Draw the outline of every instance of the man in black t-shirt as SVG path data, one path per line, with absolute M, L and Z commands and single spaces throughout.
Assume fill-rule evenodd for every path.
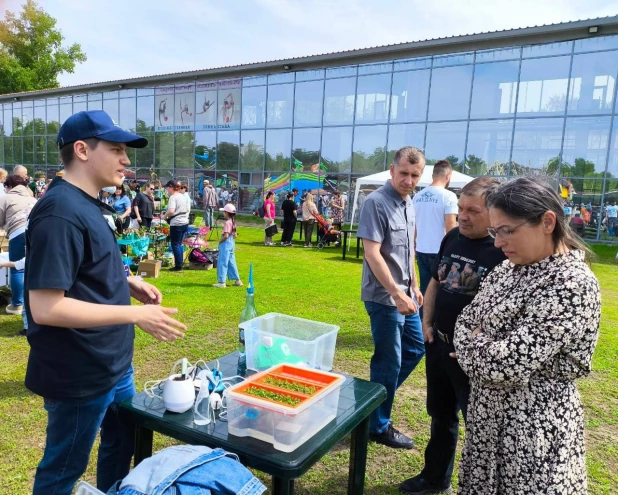
M 293 193 L 288 193 L 285 200 L 282 204 L 281 208 L 283 213 L 283 223 L 282 227 L 283 231 L 281 241 L 281 246 L 292 247 L 292 238 L 295 230 L 297 215 L 297 206 L 293 199 L 294 197 Z
M 56 178 L 31 211 L 26 236 L 26 264 L 25 297 L 29 328 L 27 337 L 31 347 L 26 371 L 25 386 L 43 398 L 48 420 L 45 452 L 35 474 L 33 495 L 70 495 L 76 482 L 86 469 L 91 449 L 100 427 L 101 435 L 97 467 L 97 486 L 104 492 L 128 473 L 133 452 L 134 434 L 131 426 L 119 420 L 117 404 L 135 394 L 132 365 L 134 324 L 159 340 L 172 341 L 181 336 L 185 326 L 170 317 L 176 310 L 160 306 L 162 296 L 158 289 L 137 277 L 126 277 L 121 257 L 114 234 L 101 212 L 114 210 L 97 200 L 97 193 L 106 186 L 122 186 L 125 167 L 131 165 L 126 153 L 127 147 L 141 148 L 147 146 L 148 140 L 120 129 L 104 111 L 87 111 L 73 115 L 61 126 L 57 141 L 65 171 L 64 178 Z M 131 296 L 146 305 L 131 306 Z
M 482 281 L 492 269 L 506 259 L 502 251 L 494 246 L 494 242 L 486 230 L 490 227 L 489 214 L 485 202 L 486 195 L 500 183 L 495 178 L 484 177 L 473 180 L 463 188 L 458 202 L 459 226 L 447 233 L 442 242 L 432 272 L 432 278 L 425 294 L 423 321 L 423 332 L 426 345 L 427 410 L 432 419 L 430 438 L 425 451 L 425 466 L 420 474 L 403 482 L 400 486 L 401 492 L 409 494 L 441 493 L 450 489 L 459 427 L 459 410 L 466 421 L 469 392 L 468 378 L 458 364 L 453 344 L 453 333 L 458 316 L 473 299 Z

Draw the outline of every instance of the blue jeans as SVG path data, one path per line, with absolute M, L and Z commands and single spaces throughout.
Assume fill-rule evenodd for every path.
M 100 490 L 106 492 L 116 481 L 125 477 L 129 472 L 134 449 L 134 425 L 120 421 L 118 417 L 118 403 L 135 395 L 132 365 L 118 384 L 110 391 L 94 399 L 86 401 L 67 401 L 44 399 L 44 406 L 48 413 L 48 420 L 46 444 L 44 454 L 36 472 L 33 490 L 33 495 L 70 495 L 74 486 L 86 469 L 93 444 L 100 427 L 101 442 L 98 453 L 97 472 L 97 485 Z
M 234 250 L 235 248 L 235 243 L 233 238 L 229 237 L 225 242 L 219 244 L 219 252 L 217 264 L 217 277 L 218 283 L 226 283 L 226 275 L 228 280 L 239 280 L 240 278 L 236 262 Z
M 24 270 L 17 270 L 14 268 L 10 268 L 10 282 L 12 295 L 11 298 L 11 304 L 14 306 L 22 306 L 24 303 L 23 295 L 24 289 Z M 13 262 L 18 261 L 25 257 L 26 250 L 25 246 L 26 242 L 25 232 L 9 240 L 9 260 Z
M 372 335 L 374 343 L 374 353 L 371 359 L 370 368 L 370 381 L 386 386 L 387 397 L 370 416 L 370 432 L 376 434 L 382 433 L 388 428 L 393 404 L 396 391 L 420 362 L 424 354 L 425 350 L 421 321 L 418 313 L 406 316 L 400 314 L 394 306 L 389 306 L 371 302 L 365 302 L 365 306 L 370 318 Z
M 175 267 L 182 268 L 183 262 L 183 247 L 182 242 L 188 230 L 188 225 L 182 225 L 180 226 L 170 226 L 170 240 L 175 262 Z
M 204 211 L 204 222 L 206 226 L 212 228 L 213 224 L 214 224 L 213 217 L 213 207 L 206 207 Z

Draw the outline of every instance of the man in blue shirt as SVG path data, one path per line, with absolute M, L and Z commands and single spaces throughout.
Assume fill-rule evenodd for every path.
M 26 388 L 43 397 L 48 416 L 45 452 L 36 472 L 33 490 L 34 495 L 70 495 L 76 482 L 86 469 L 91 449 L 100 427 L 101 437 L 97 468 L 97 486 L 103 492 L 128 473 L 133 452 L 134 431 L 118 419 L 117 403 L 135 394 L 132 365 L 134 324 L 159 340 L 175 341 L 186 327 L 170 317 L 178 311 L 160 306 L 162 297 L 158 289 L 137 277 L 126 277 L 115 236 L 101 211 L 114 209 L 98 201 L 97 194 L 104 187 L 122 185 L 125 169 L 130 163 L 126 153 L 127 147 L 145 147 L 148 140 L 119 128 L 104 111 L 89 111 L 72 115 L 61 127 L 57 141 L 66 171 L 64 178 L 56 178 L 31 212 L 26 238 L 27 245 L 25 295 L 29 329 L 27 337 L 31 347 L 25 379 Z M 145 305 L 131 306 L 131 296 Z

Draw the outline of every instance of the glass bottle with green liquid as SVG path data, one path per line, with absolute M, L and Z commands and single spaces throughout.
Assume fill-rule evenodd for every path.
M 248 281 L 245 307 L 241 313 L 240 319 L 240 323 L 243 323 L 259 316 L 255 307 L 254 298 L 253 269 L 252 263 L 250 264 L 249 276 Z M 239 326 L 239 348 L 238 346 L 239 353 L 237 374 L 241 376 L 246 376 L 246 351 L 244 330 Z

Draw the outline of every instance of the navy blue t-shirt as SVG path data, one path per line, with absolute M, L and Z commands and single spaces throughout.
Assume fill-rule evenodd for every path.
M 32 318 L 28 290 L 59 289 L 65 291 L 65 297 L 87 302 L 106 305 L 131 305 L 130 293 L 120 253 L 114 234 L 102 214 L 102 209 L 111 209 L 66 181 L 58 178 L 53 181 L 46 193 L 35 205 L 30 214 L 26 238 L 25 299 L 29 327 L 27 337 L 31 347 L 26 373 L 25 384 L 28 389 L 45 398 L 59 400 L 88 400 L 108 392 L 116 385 L 129 368 L 133 356 L 134 325 L 128 324 L 79 329 L 38 325 Z

